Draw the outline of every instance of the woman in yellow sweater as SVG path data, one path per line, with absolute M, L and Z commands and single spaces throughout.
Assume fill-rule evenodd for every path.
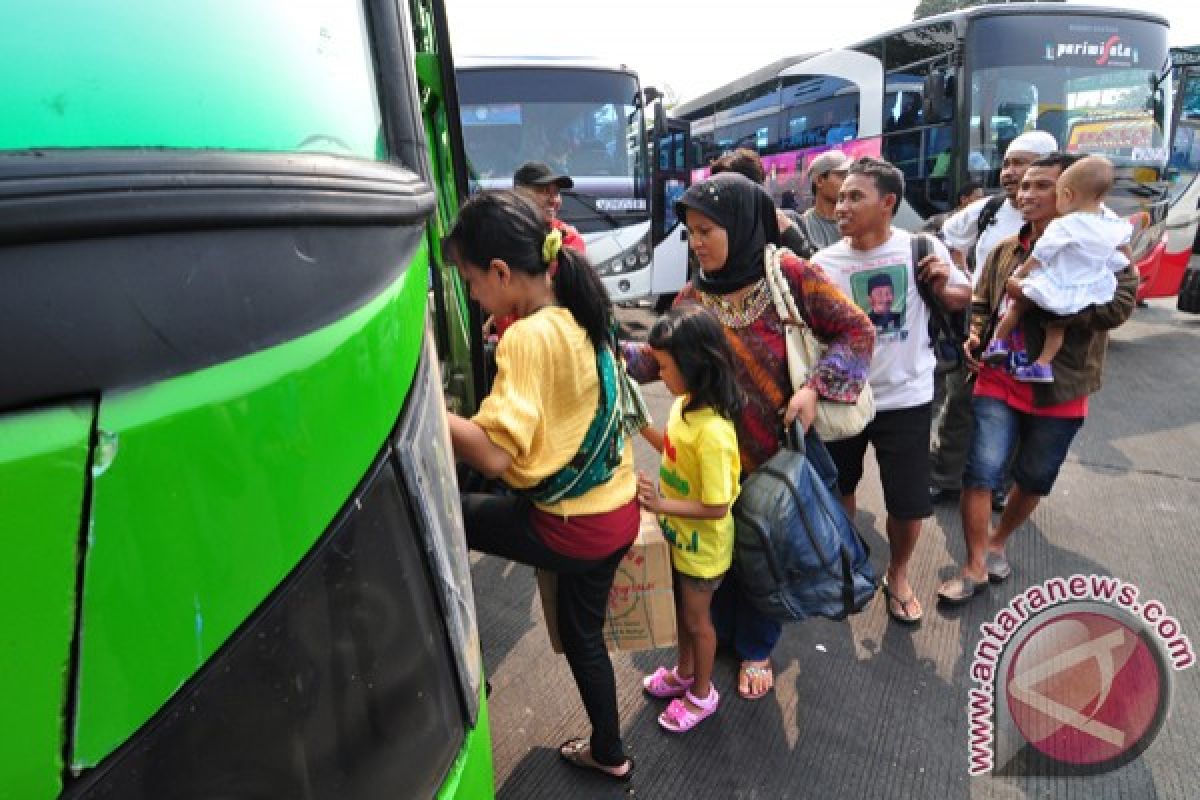
M 610 346 L 612 310 L 607 291 L 583 256 L 562 247 L 561 233 L 550 228 L 534 204 L 510 192 L 482 192 L 467 202 L 448 238 L 449 249 L 472 296 L 487 314 L 517 317 L 497 346 L 495 384 L 472 419 L 449 415 L 455 456 L 487 477 L 498 477 L 516 492 L 503 495 L 463 494 L 463 509 L 468 545 L 473 549 L 552 571 L 558 575 L 557 611 L 560 639 L 593 728 L 592 737 L 567 740 L 560 747 L 560 755 L 572 765 L 594 769 L 622 781 L 631 777 L 634 762 L 625 755 L 620 737 L 614 673 L 602 635 L 608 596 L 618 564 L 637 534 L 639 519 L 631 441 L 612 420 L 619 417 L 614 356 Z

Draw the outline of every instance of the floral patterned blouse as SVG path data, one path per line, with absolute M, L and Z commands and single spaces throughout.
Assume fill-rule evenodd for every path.
M 746 297 L 747 315 L 730 314 L 721 297 L 707 295 L 688 283 L 678 295 L 674 304 L 701 303 L 717 313 L 733 352 L 738 383 L 747 399 L 739 418 L 735 421 L 743 470 L 748 471 L 765 462 L 778 450 L 782 437 L 782 413 L 792 393 L 787 364 L 784 327 L 766 289 L 752 289 Z M 817 266 L 792 255 L 780 262 L 804 321 L 827 349 L 806 383 L 824 399 L 854 403 L 866 382 L 874 344 L 874 327 L 868 318 Z M 658 367 L 646 343 L 625 342 L 622 347 L 630 375 L 643 384 L 658 379 Z

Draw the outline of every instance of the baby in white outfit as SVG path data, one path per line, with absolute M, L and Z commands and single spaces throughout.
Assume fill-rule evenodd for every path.
M 1132 233 L 1132 225 L 1104 208 L 1103 201 L 1114 180 L 1113 165 L 1103 156 L 1087 156 L 1064 170 L 1057 181 L 1056 204 L 1061 217 L 1050 222 L 1034 247 L 1031 255 L 1012 276 L 1020 281 L 1024 299 L 1015 300 L 1000 322 L 982 357 L 989 364 L 1007 363 L 1010 354 L 1009 339 L 1023 314 L 1032 304 L 1054 315 L 1069 316 L 1091 305 L 1111 302 L 1116 288 L 1116 274 L 1130 263 L 1128 246 Z M 1034 362 L 1016 367 L 1013 372 L 1015 379 L 1026 382 L 1053 382 L 1052 361 L 1062 347 L 1066 320 L 1051 319 L 1046 322 L 1044 347 Z

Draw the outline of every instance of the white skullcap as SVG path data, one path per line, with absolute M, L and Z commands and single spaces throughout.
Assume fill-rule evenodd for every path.
M 1038 130 L 1024 132 L 1016 137 L 1008 146 L 1005 154 L 1016 152 L 1028 152 L 1042 156 L 1058 151 L 1058 143 L 1050 133 Z

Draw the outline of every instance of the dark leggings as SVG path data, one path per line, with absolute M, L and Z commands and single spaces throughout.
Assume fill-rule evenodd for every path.
M 598 764 L 620 767 L 626 760 L 620 735 L 614 671 L 602 634 L 609 594 L 616 570 L 628 545 L 601 560 L 582 560 L 564 555 L 547 547 L 534 531 L 530 517 L 532 507 L 528 500 L 515 496 L 466 493 L 461 496 L 468 545 L 471 549 L 555 572 L 558 580 L 557 607 L 559 635 L 578 690 L 593 729 L 590 741 L 592 756 Z

